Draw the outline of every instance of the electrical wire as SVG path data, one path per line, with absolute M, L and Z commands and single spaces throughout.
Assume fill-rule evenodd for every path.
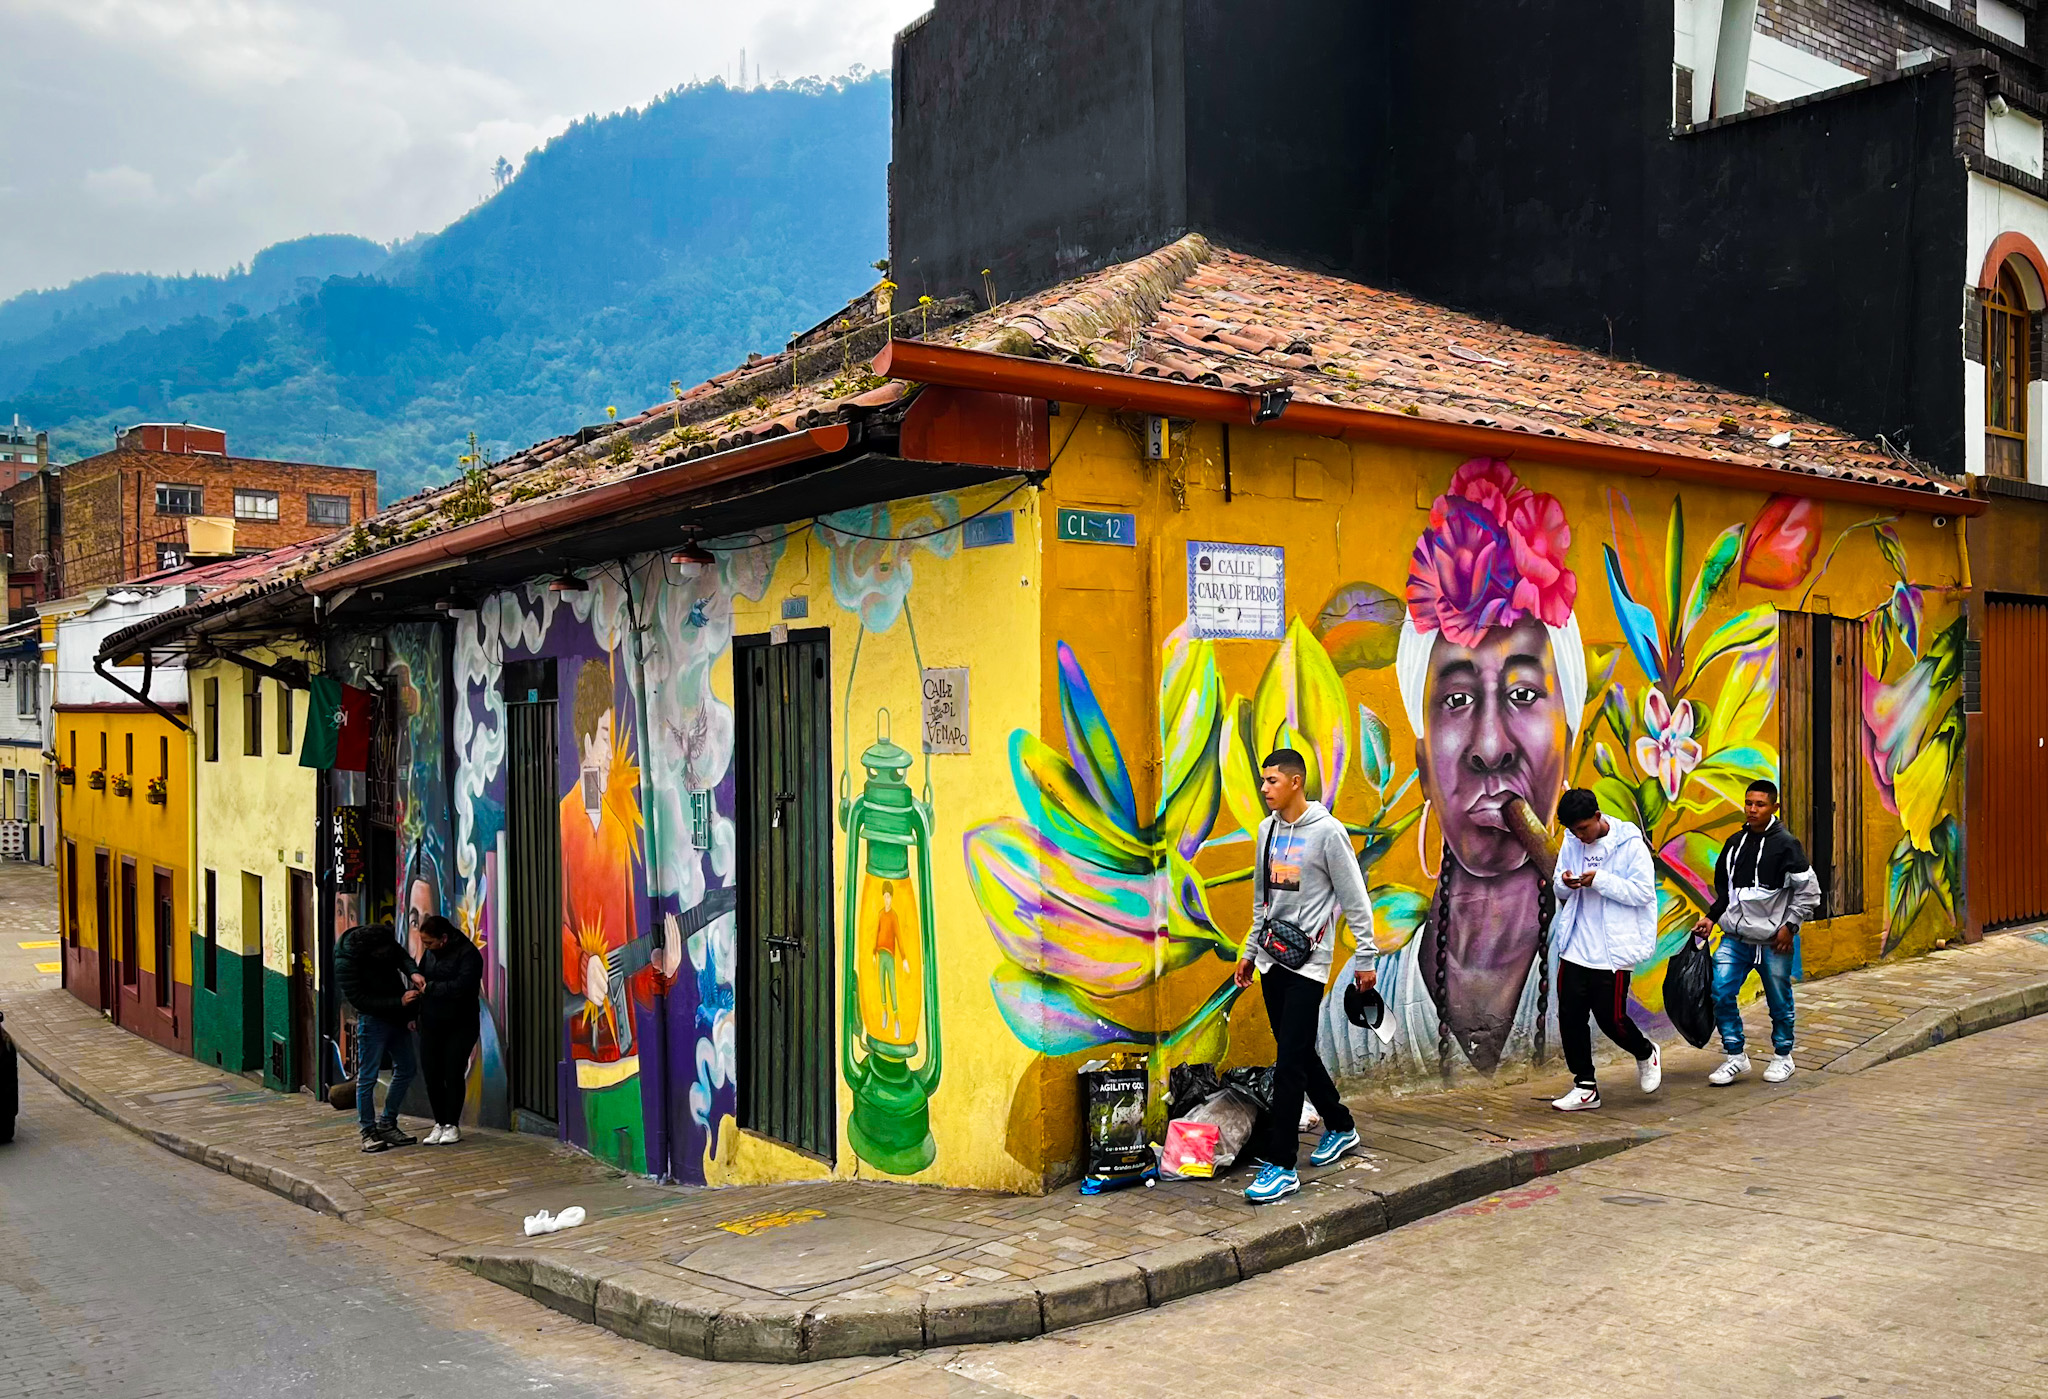
M 1008 501 L 1033 481 L 1030 475 L 1019 478 L 1009 491 L 974 512 L 936 530 L 904 535 L 874 535 L 843 528 L 826 522 L 826 517 L 815 516 L 779 535 L 767 538 L 749 538 L 746 543 L 721 547 L 700 542 L 698 546 L 713 552 L 737 553 L 756 548 L 778 544 L 816 528 L 821 528 L 843 536 L 877 542 L 914 542 L 937 537 L 958 529 L 973 520 L 989 513 Z

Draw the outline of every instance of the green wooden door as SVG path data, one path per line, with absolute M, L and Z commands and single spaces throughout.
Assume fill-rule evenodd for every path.
M 834 978 L 829 631 L 794 632 L 780 645 L 759 637 L 738 639 L 735 649 L 738 772 L 737 833 L 743 863 L 739 872 L 738 1099 L 740 1125 L 829 1160 L 836 1151 Z

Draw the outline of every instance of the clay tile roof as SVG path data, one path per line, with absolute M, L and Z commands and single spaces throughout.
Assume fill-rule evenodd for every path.
M 908 396 L 912 386 L 874 375 L 869 362 L 894 334 L 931 333 L 968 317 L 973 304 L 959 298 L 888 313 L 880 287 L 792 339 L 781 353 L 758 356 L 691 387 L 677 386 L 669 399 L 628 415 L 541 442 L 436 487 L 392 503 L 376 515 L 282 566 L 281 577 L 297 578 L 532 501 L 551 499 L 770 438 L 884 411 Z
M 973 317 L 933 338 L 973 348 L 1059 359 L 1105 369 L 1241 389 L 1287 382 L 1297 398 L 1584 441 L 1640 446 L 1788 471 L 1962 495 L 1961 489 L 1905 455 L 1759 398 L 1613 358 L 1393 292 L 1240 254 L 1191 235 L 1153 253 Z

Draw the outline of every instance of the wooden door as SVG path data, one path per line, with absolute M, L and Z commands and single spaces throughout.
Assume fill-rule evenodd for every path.
M 288 986 L 289 1086 L 313 1092 L 318 1088 L 315 1072 L 315 1006 L 313 936 L 314 914 L 314 883 L 310 872 L 293 868 L 288 873 L 287 939 L 288 943 Z
M 1861 716 L 1864 623 L 1820 614 L 1784 613 L 1780 615 L 1780 771 L 1781 819 L 1807 852 L 1822 889 L 1822 919 L 1863 912 Z
M 2043 794 L 2048 792 L 2048 600 L 1993 598 L 1987 602 L 1981 654 L 1981 722 L 1984 726 L 1982 823 L 1968 838 L 1985 842 L 1984 859 L 1973 862 L 1985 881 L 1983 909 L 1986 926 L 1999 926 L 2048 917 L 2048 819 L 2043 816 Z
M 510 1095 L 513 1111 L 550 1126 L 559 1121 L 559 1065 L 563 1049 L 561 946 L 562 902 L 556 723 L 552 662 L 548 662 L 544 683 L 514 684 L 514 666 L 507 666 L 508 766 L 507 972 Z
M 836 1125 L 832 834 L 829 631 L 793 632 L 782 645 L 761 637 L 738 639 L 735 654 L 738 839 L 740 849 L 738 1087 L 740 1125 L 830 1160 L 835 1151 Z
M 171 873 L 158 867 L 153 873 L 153 954 L 156 966 L 155 999 L 158 1007 L 175 1010 L 175 954 L 176 938 L 174 922 L 173 883 Z
M 139 988 L 139 947 L 137 874 L 134 860 L 124 857 L 121 863 L 119 906 L 120 983 L 123 993 L 132 988 Z M 119 1024 L 121 999 L 117 996 L 115 1020 Z
M 95 932 L 98 969 L 98 1008 L 109 1013 L 114 1007 L 115 936 L 111 921 L 111 874 L 109 853 L 101 848 L 95 852 Z

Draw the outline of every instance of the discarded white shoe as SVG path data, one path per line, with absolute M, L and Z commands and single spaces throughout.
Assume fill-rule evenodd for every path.
M 586 1211 L 581 1206 L 572 1206 L 562 1212 L 553 1222 L 554 1229 L 566 1229 L 576 1227 L 586 1220 Z
M 524 1233 L 529 1237 L 552 1232 L 558 1227 L 554 1219 L 544 1210 L 524 1220 Z

